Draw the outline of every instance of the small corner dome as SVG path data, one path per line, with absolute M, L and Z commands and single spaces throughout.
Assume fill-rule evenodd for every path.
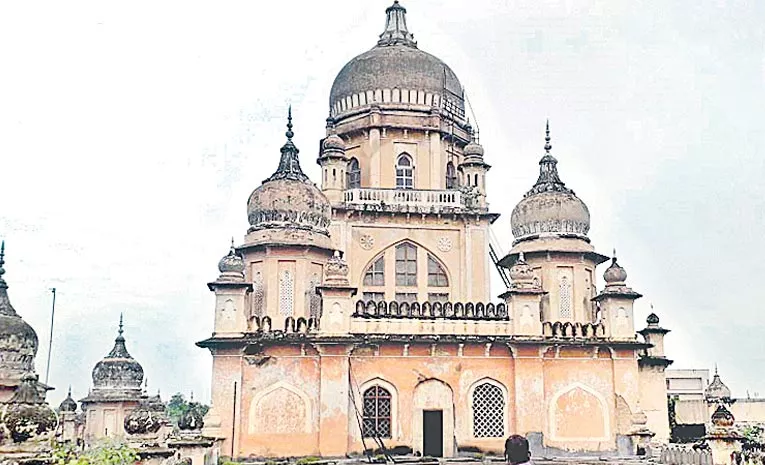
M 244 272 L 245 266 L 242 257 L 237 254 L 233 244 L 233 242 L 231 248 L 228 254 L 221 259 L 218 264 L 218 268 L 221 274 L 234 273 L 240 274 Z
M 647 324 L 650 325 L 658 325 L 660 321 L 659 317 L 654 313 L 650 313 L 652 314 L 649 314 L 646 320 Z
M 464 113 L 463 88 L 455 73 L 440 59 L 417 48 L 413 35 L 408 31 L 406 23 L 406 10 L 397 0 L 386 11 L 386 26 L 376 46 L 350 60 L 336 76 L 330 92 L 330 106 L 333 107 L 344 99 L 361 100 L 371 103 L 369 96 L 374 99 L 375 91 L 398 89 L 403 92 L 413 92 L 443 96 L 448 94 Z
M 322 146 L 323 150 L 328 150 L 345 151 L 345 143 L 342 138 L 335 134 L 331 134 L 324 139 Z
M 60 404 L 58 408 L 58 412 L 76 412 L 77 408 L 77 404 L 74 400 L 71 395 L 71 389 L 70 389 L 67 396 Z
M 722 381 L 718 373 L 716 372 L 711 383 L 707 387 L 705 390 L 706 399 L 711 400 L 727 399 L 731 398 L 731 391 Z
M 464 148 L 463 153 L 465 157 L 484 157 L 484 148 L 478 143 L 474 141 L 470 141 Z
M 627 277 L 627 273 L 625 269 L 618 264 L 615 256 L 614 256 L 611 264 L 607 270 L 605 271 L 603 276 L 605 281 L 607 284 L 622 283 L 626 281 Z

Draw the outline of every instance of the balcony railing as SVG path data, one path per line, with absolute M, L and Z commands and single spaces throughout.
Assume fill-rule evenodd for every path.
M 465 208 L 462 192 L 455 190 L 422 190 L 400 189 L 364 188 L 357 188 L 344 191 L 344 201 L 346 205 L 385 210 L 389 208 L 399 208 L 417 210 L 426 210 L 447 208 L 458 209 Z

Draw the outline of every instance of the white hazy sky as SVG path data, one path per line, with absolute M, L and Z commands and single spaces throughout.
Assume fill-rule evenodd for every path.
M 331 82 L 344 63 L 375 44 L 389 1 L 288 2 L 3 2 L 0 10 L 0 236 L 7 241 L 7 279 L 13 305 L 41 336 L 36 367 L 44 374 L 49 329 L 51 286 L 58 290 L 50 383 L 58 388 L 48 398 L 57 405 L 71 383 L 77 399 L 87 394 L 92 366 L 111 349 L 120 312 L 124 312 L 129 352 L 143 365 L 152 390 L 193 392 L 208 400 L 211 356 L 193 344 L 211 334 L 214 298 L 205 285 L 217 276 L 217 262 L 227 251 L 231 235 L 241 242 L 247 227 L 246 198 L 277 166 L 287 104 L 293 104 L 296 138 L 305 171 L 318 181 L 317 145 L 323 133 Z M 641 323 L 653 304 L 669 333 L 666 348 L 676 367 L 711 368 L 716 361 L 735 395 L 765 391 L 763 350 L 765 250 L 762 242 L 765 187 L 764 3 L 760 0 L 522 0 L 458 2 L 407 0 L 408 23 L 421 48 L 442 58 L 459 76 L 472 103 L 491 170 L 488 177 L 491 209 L 503 215 L 493 228 L 507 251 L 511 240 L 509 217 L 513 206 L 536 179 L 545 119 L 550 117 L 554 150 L 563 180 L 588 204 L 592 215 L 591 239 L 602 253 L 616 247 L 632 287 L 646 296 L 635 305 Z

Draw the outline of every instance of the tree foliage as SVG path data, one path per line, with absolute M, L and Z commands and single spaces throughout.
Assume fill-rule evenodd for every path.
M 187 412 L 193 409 L 198 410 L 203 417 L 209 409 L 209 406 L 192 401 L 187 401 L 182 393 L 177 393 L 172 395 L 166 406 L 166 412 L 168 416 L 173 422 L 175 424 L 177 424 L 180 418 Z
M 83 450 L 70 443 L 58 444 L 53 451 L 53 456 L 55 465 L 134 465 L 139 458 L 135 450 L 123 443 L 110 440 L 105 440 Z

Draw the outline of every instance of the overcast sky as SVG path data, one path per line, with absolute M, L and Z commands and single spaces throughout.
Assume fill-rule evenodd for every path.
M 44 378 L 52 287 L 58 290 L 50 383 L 57 388 L 48 399 L 57 405 L 71 383 L 76 399 L 87 394 L 92 366 L 112 348 L 120 312 L 124 312 L 128 351 L 144 366 L 151 391 L 195 393 L 198 398 L 209 399 L 211 356 L 193 344 L 212 333 L 213 299 L 205 284 L 217 277 L 217 260 L 227 252 L 231 236 L 241 243 L 247 227 L 246 199 L 277 166 L 287 104 L 293 104 L 295 132 L 304 170 L 318 182 L 317 143 L 323 134 L 331 83 L 345 62 L 375 45 L 389 0 L 327 2 L 93 2 L 3 2 L 0 11 L 0 237 L 7 239 L 6 275 L 14 308 L 35 328 L 41 340 L 36 367 Z M 636 303 L 636 318 L 642 325 L 652 302 L 663 326 L 672 329 L 665 346 L 676 367 L 712 368 L 715 361 L 735 395 L 765 391 L 763 341 L 765 286 L 764 206 L 765 104 L 763 47 L 765 2 L 754 0 L 539 0 L 450 2 L 407 0 L 408 24 L 420 47 L 449 63 L 466 87 L 491 169 L 488 179 L 491 209 L 503 215 L 493 227 L 505 252 L 510 249 L 510 212 L 536 178 L 546 118 L 550 117 L 554 151 L 563 180 L 588 204 L 592 217 L 591 237 L 598 250 L 608 254 L 614 246 L 629 275 L 628 284 L 646 296 Z

